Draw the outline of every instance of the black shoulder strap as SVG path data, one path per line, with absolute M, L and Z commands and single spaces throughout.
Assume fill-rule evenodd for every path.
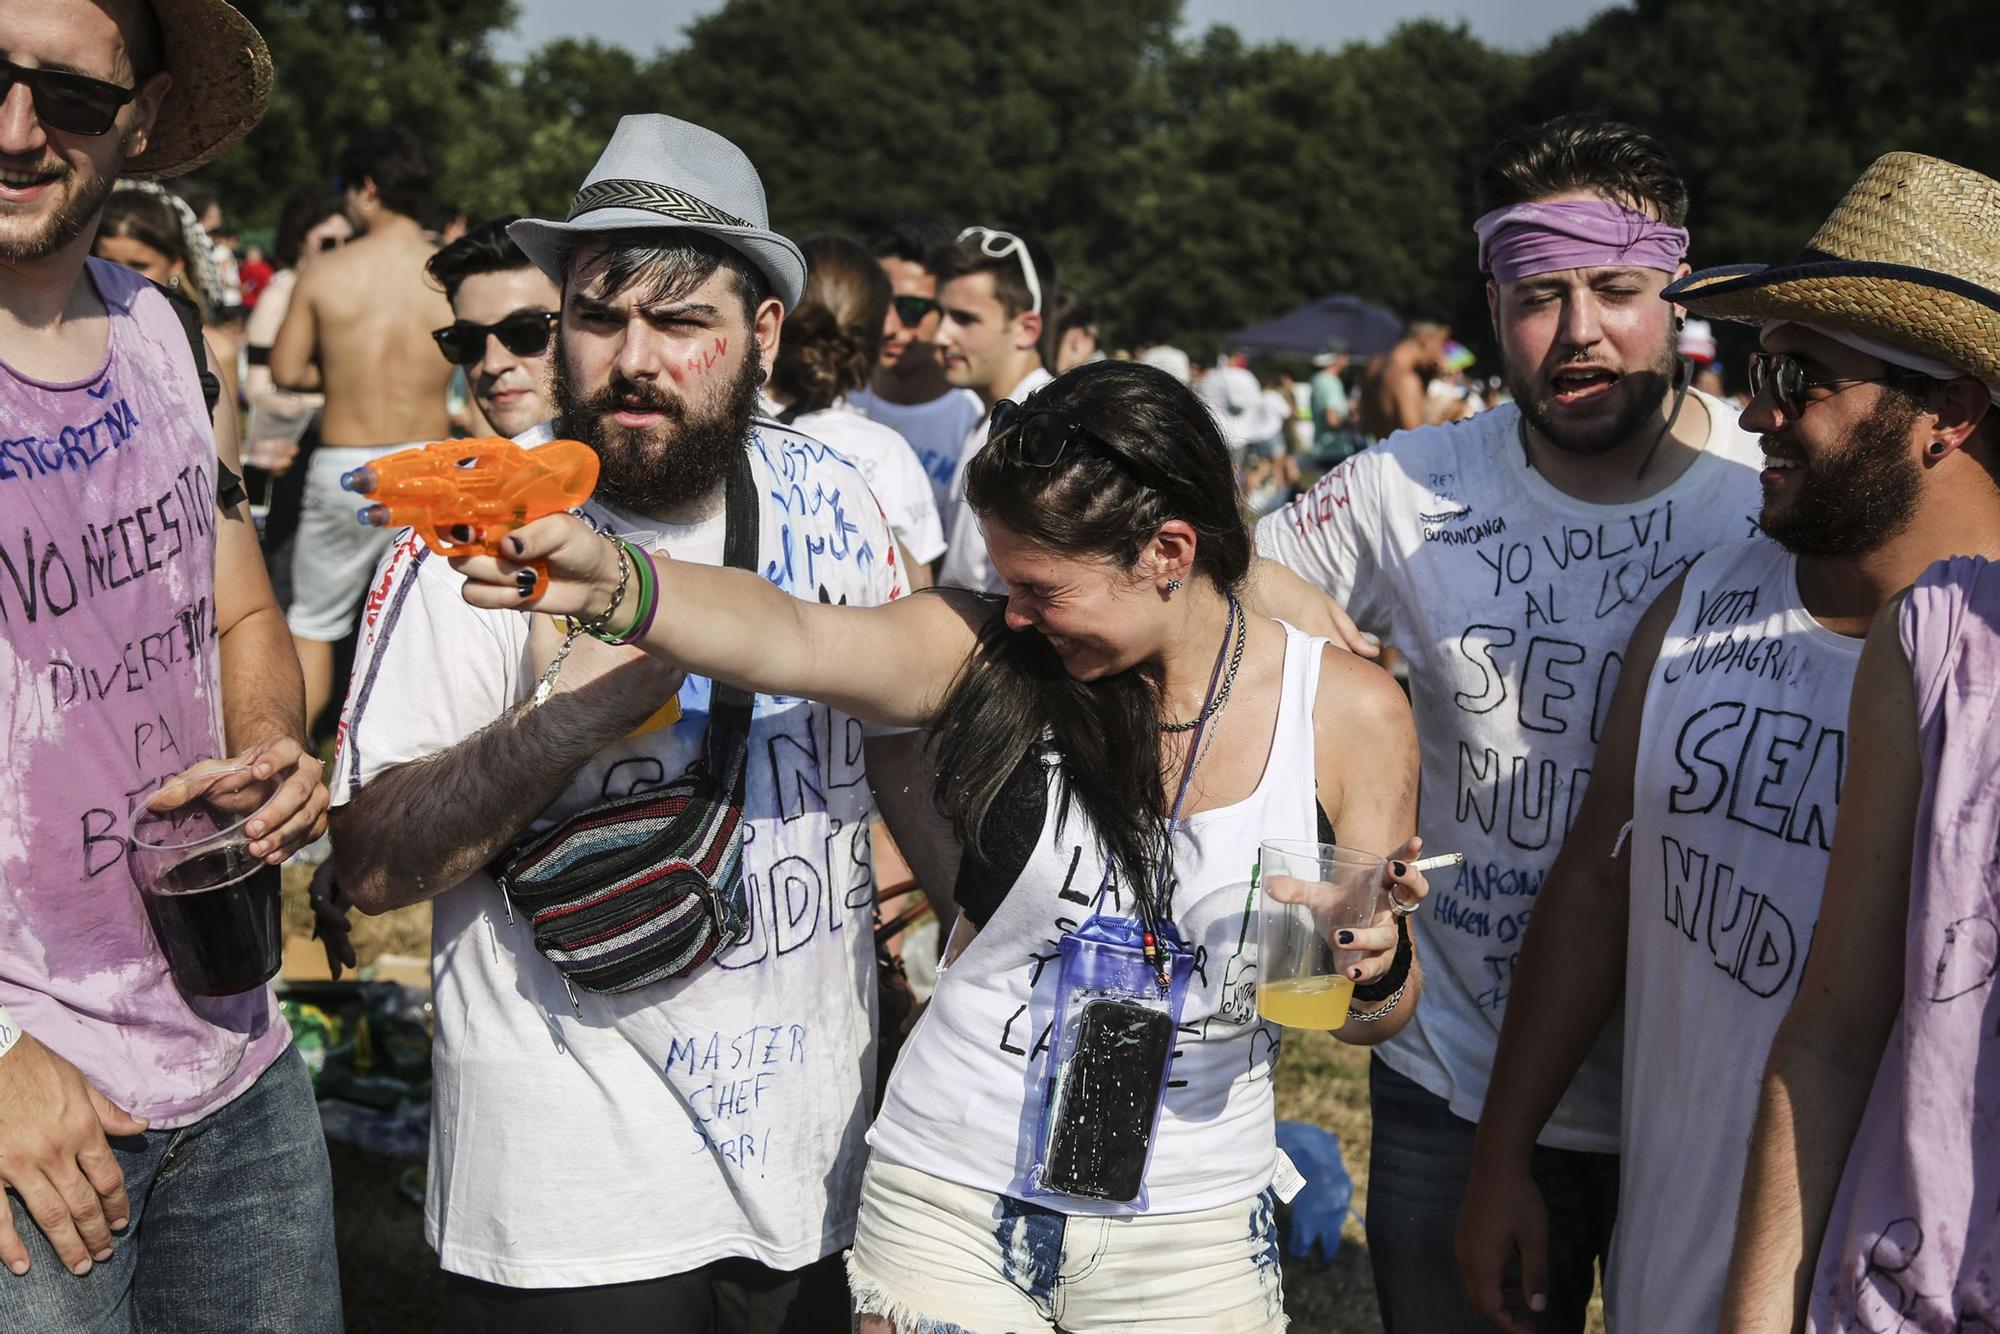
M 222 387 L 221 382 L 208 363 L 206 347 L 202 334 L 200 313 L 198 308 L 188 297 L 154 282 L 155 287 L 167 300 L 180 322 L 187 338 L 208 411 L 212 416 L 220 399 Z
M 187 339 L 208 414 L 213 417 L 222 392 L 222 383 L 209 364 L 198 307 L 184 295 L 157 283 L 153 283 L 180 321 Z M 247 502 L 248 496 L 241 477 L 217 456 L 216 463 L 218 507 L 226 513 Z
M 748 446 L 737 452 L 725 483 L 725 534 L 723 558 L 727 567 L 756 572 L 759 552 L 761 522 Z M 710 733 L 715 740 L 749 736 L 754 697 L 737 686 L 717 681 L 713 684 Z

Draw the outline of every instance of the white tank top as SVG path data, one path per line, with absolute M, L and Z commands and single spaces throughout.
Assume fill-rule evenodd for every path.
M 1864 641 L 1828 631 L 1807 613 L 1797 593 L 1795 557 L 1762 538 L 1716 548 L 1692 565 L 1648 685 L 1635 775 L 1625 1005 L 1620 1213 L 1609 1264 L 1608 1317 L 1614 1330 L 1713 1330 L 1719 1319 L 1742 1177 L 1768 1050 L 1799 983 L 1817 920 L 1843 776 L 1849 696 Z
M 1188 1213 L 1252 1198 L 1270 1184 L 1276 1157 L 1272 1079 L 1281 1030 L 1255 1014 L 1256 923 L 1250 878 L 1261 840 L 1315 838 L 1317 833 L 1313 706 L 1324 643 L 1287 626 L 1282 694 L 1271 750 L 1255 792 L 1235 805 L 1196 813 L 1183 821 L 1173 840 L 1173 919 L 1196 957 L 1147 1178 L 1148 1213 Z M 1043 1073 L 1059 973 L 1058 942 L 1089 915 L 1105 867 L 1083 813 L 1072 809 L 1058 839 L 1053 774 L 1041 835 L 1022 872 L 962 956 L 942 972 L 935 995 L 900 1056 L 868 1142 L 887 1160 L 973 1188 L 1026 1199 L 1026 1178 L 1041 1104 L 1032 1094 Z M 1079 1214 L 1122 1212 L 1096 1202 L 1039 1197 L 1037 1201 Z M 1115 887 L 1103 897 L 1105 912 L 1131 911 Z

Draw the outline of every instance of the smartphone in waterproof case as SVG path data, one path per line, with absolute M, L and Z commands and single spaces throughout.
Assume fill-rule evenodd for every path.
M 1074 1048 L 1058 1086 L 1059 1103 L 1051 1130 L 1042 1184 L 1045 1189 L 1086 1198 L 1120 1202 L 1134 1201 L 1140 1194 L 1156 1112 L 1172 1050 L 1174 1026 L 1169 1013 L 1123 1000 L 1099 999 L 1082 1006 Z

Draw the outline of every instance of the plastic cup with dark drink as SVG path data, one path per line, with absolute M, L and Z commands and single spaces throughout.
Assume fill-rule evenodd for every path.
M 177 987 L 190 998 L 229 995 L 258 988 L 276 974 L 282 959 L 280 870 L 249 852 L 248 811 L 235 812 L 222 789 L 248 768 L 240 765 L 203 770 L 171 780 L 137 804 L 128 829 L 128 864 Z

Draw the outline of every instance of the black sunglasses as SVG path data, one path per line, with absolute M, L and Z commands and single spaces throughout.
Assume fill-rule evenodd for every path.
M 999 400 L 991 413 L 989 438 L 1005 459 L 1038 468 L 1053 468 L 1070 442 L 1079 438 L 1098 450 L 1143 485 L 1155 485 L 1141 468 L 1067 412 L 1058 409 L 1026 408 L 1011 400 Z
M 940 308 L 938 301 L 933 298 L 914 295 L 897 295 L 892 298 L 892 306 L 898 320 L 906 327 L 916 327 L 931 314 Z
M 4 101 L 17 83 L 28 86 L 37 118 L 44 126 L 68 133 L 90 136 L 102 135 L 113 127 L 119 110 L 139 94 L 139 87 L 127 87 L 83 75 L 49 68 L 27 68 L 0 59 L 0 101 Z
M 1930 378 L 1911 371 L 1899 371 L 1877 376 L 1850 376 L 1810 379 L 1801 363 L 1787 354 L 1760 351 L 1750 355 L 1749 382 L 1753 398 L 1768 388 L 1775 403 L 1788 419 L 1796 420 L 1808 406 L 1807 391 L 1820 388 L 1837 389 L 1863 383 L 1884 383 Z
M 558 314 L 553 312 L 524 311 L 515 313 L 496 323 L 487 325 L 458 321 L 446 327 L 432 331 L 432 336 L 449 362 L 466 367 L 484 358 L 488 336 L 497 337 L 506 350 L 516 356 L 540 355 L 547 349 Z

